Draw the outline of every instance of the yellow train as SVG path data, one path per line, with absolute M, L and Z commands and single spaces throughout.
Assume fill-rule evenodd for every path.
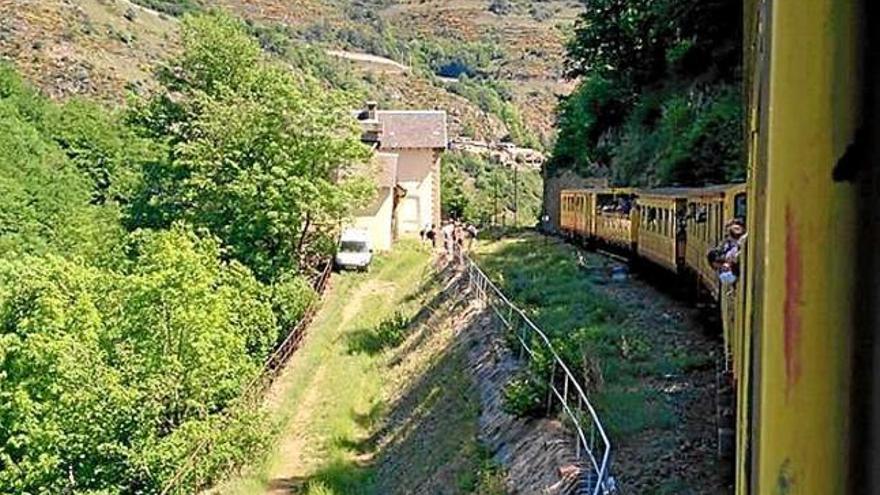
M 868 0 L 745 0 L 748 183 L 701 188 L 648 190 L 610 189 L 566 190 L 561 193 L 559 229 L 572 238 L 622 249 L 657 266 L 692 277 L 718 303 L 736 398 L 736 495 L 880 493 L 880 421 L 880 380 L 876 379 L 880 353 L 877 337 L 880 252 L 877 209 L 880 148 L 880 78 L 873 75 L 880 60 L 880 35 L 869 30 L 869 15 L 880 13 L 880 6 Z M 741 261 L 741 275 L 735 286 L 721 286 L 705 255 L 721 238 L 725 223 L 735 217 L 745 218 L 749 237 Z

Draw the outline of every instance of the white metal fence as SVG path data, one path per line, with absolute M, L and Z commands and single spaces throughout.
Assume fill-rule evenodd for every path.
M 578 381 L 564 362 L 556 352 L 546 334 L 534 324 L 524 312 L 510 301 L 473 260 L 463 255 L 462 260 L 466 268 L 469 286 L 476 297 L 491 307 L 499 319 L 518 341 L 522 350 L 531 358 L 535 357 L 533 346 L 542 346 L 553 360 L 548 383 L 549 387 L 548 408 L 556 401 L 572 425 L 575 433 L 576 457 L 584 469 L 582 494 L 605 495 L 617 493 L 616 483 L 611 473 L 611 444 L 595 410 Z

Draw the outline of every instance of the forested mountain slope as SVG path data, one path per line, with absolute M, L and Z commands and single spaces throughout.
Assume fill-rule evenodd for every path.
M 617 185 L 678 185 L 693 186 L 744 179 L 742 60 L 742 2 L 734 0 L 586 0 L 573 37 L 568 44 L 567 69 L 569 76 L 580 81 L 577 88 L 560 106 L 559 134 L 548 171 L 552 175 L 570 169 L 583 176 L 607 177 Z
M 120 103 L 125 97 L 125 88 L 143 92 L 154 84 L 153 74 L 161 59 L 179 48 L 178 18 L 182 13 L 222 9 L 247 20 L 266 50 L 280 52 L 289 47 L 345 50 L 387 57 L 412 68 L 411 72 L 395 73 L 333 59 L 328 62 L 333 71 L 351 72 L 366 94 L 389 107 L 419 108 L 440 107 L 450 110 L 453 134 L 492 140 L 510 137 L 525 145 L 549 144 L 557 96 L 568 92 L 571 85 L 562 80 L 564 45 L 580 7 L 577 1 L 458 0 L 454 1 L 372 0 L 302 0 L 294 2 L 278 0 L 83 0 L 79 2 L 0 0 L 0 57 L 11 60 L 27 77 L 53 96 L 89 95 Z

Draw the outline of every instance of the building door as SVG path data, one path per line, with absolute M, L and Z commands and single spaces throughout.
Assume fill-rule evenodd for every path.
M 424 227 L 420 225 L 420 202 L 418 197 L 409 196 L 403 198 L 398 209 L 398 216 L 397 220 L 398 230 L 398 235 L 402 237 L 416 235 Z

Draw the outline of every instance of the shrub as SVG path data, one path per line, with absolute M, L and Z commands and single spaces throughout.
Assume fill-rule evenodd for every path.
M 501 16 L 511 14 L 513 7 L 510 0 L 491 0 L 489 5 L 488 10 L 493 13 Z
M 547 412 L 547 397 L 548 389 L 546 383 L 534 379 L 531 373 L 524 373 L 508 382 L 503 391 L 503 408 L 507 413 L 522 417 L 526 416 L 531 417 L 543 417 Z
M 272 290 L 272 301 L 282 329 L 286 332 L 290 331 L 301 320 L 308 308 L 317 300 L 317 294 L 305 278 L 288 271 L 273 283 Z

